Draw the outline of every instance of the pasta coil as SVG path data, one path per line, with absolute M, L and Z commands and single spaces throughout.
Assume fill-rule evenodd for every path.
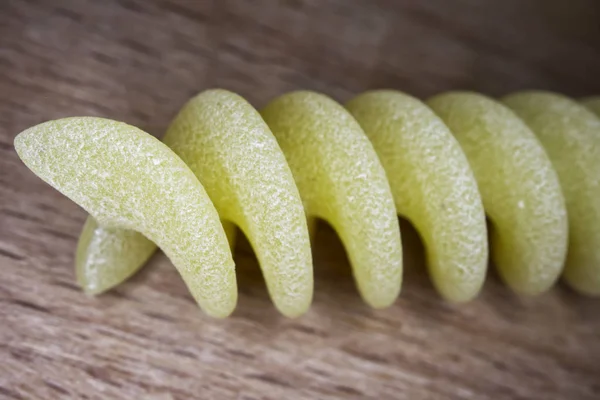
M 443 298 L 461 303 L 475 297 L 483 285 L 488 263 L 488 218 L 490 222 L 491 256 L 505 282 L 517 292 L 536 295 L 549 289 L 563 272 L 566 282 L 581 293 L 600 295 L 600 99 L 590 99 L 581 104 L 555 93 L 523 91 L 498 101 L 475 93 L 456 92 L 439 95 L 425 102 L 394 90 L 366 92 L 342 106 L 326 96 L 312 92 L 292 92 L 276 99 L 259 112 L 238 95 L 224 90 L 208 90 L 189 100 L 171 124 L 162 142 L 134 127 L 107 119 L 84 117 L 50 121 L 27 129 L 15 138 L 15 147 L 22 160 L 35 173 L 89 212 L 77 249 L 76 268 L 79 283 L 88 293 L 101 293 L 122 282 L 142 266 L 159 245 L 175 265 L 199 305 L 210 315 L 224 317 L 233 311 L 237 298 L 234 265 L 231 255 L 237 225 L 247 236 L 255 251 L 275 306 L 286 316 L 298 316 L 309 308 L 313 292 L 310 240 L 316 217 L 328 221 L 339 235 L 347 251 L 359 291 L 366 302 L 376 308 L 389 306 L 400 293 L 402 274 L 402 248 L 397 214 L 411 221 L 424 241 L 431 278 Z

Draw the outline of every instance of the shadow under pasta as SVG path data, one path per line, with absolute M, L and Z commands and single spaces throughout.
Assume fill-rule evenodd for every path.
M 410 221 L 402 217 L 399 217 L 403 254 L 403 273 L 402 288 L 400 298 L 415 296 L 425 296 L 442 301 L 440 296 L 435 289 L 430 278 L 427 262 L 427 258 L 423 241 L 419 233 L 415 228 Z
M 251 244 L 242 230 L 236 227 L 236 236 L 235 245 L 233 249 L 233 256 L 235 264 L 236 277 L 238 290 L 238 300 L 236 309 L 234 314 L 243 314 L 254 311 L 261 309 L 264 315 L 266 310 L 268 314 L 276 315 L 276 310 L 268 294 L 266 284 L 255 253 Z
M 355 284 L 350 263 L 344 246 L 336 232 L 325 220 L 317 219 L 314 237 L 311 244 L 312 249 L 315 287 L 313 306 L 319 309 L 320 305 L 327 304 L 333 304 L 342 308 L 360 309 L 366 306 L 362 300 Z

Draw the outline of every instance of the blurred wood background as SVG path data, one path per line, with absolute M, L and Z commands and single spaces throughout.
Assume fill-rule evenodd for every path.
M 600 301 L 580 297 L 562 285 L 537 298 L 520 298 L 499 282 L 493 270 L 479 299 L 462 306 L 447 305 L 435 294 L 424 271 L 422 249 L 413 231 L 404 223 L 403 237 L 408 270 L 400 299 L 389 310 L 371 311 L 358 297 L 342 246 L 329 227 L 320 229 L 315 252 L 316 283 L 314 305 L 308 314 L 294 321 L 279 316 L 270 302 L 257 264 L 247 241 L 239 244 L 236 251 L 240 296 L 237 311 L 229 320 L 212 320 L 201 313 L 165 255 L 156 255 L 144 270 L 118 289 L 96 298 L 87 298 L 75 284 L 72 255 L 86 213 L 31 174 L 17 158 L 11 140 L 23 129 L 49 119 L 79 115 L 95 115 L 126 121 L 159 137 L 185 100 L 205 88 L 222 87 L 238 92 L 259 108 L 276 95 L 296 89 L 318 90 L 343 102 L 363 90 L 386 87 L 424 97 L 450 89 L 472 89 L 494 96 L 525 88 L 551 89 L 576 97 L 600 93 L 600 2 L 593 0 L 435 0 L 431 1 L 391 0 L 184 1 L 134 0 L 85 1 L 0 0 L 0 370 L 0 399 L 80 399 L 318 399 L 351 398 L 406 399 L 600 399 Z

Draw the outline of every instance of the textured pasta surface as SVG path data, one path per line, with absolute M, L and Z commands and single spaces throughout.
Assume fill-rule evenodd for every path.
M 459 145 L 443 122 L 421 101 L 396 91 L 375 91 L 362 94 L 349 102 L 346 106 L 363 128 L 376 150 L 387 173 L 398 213 L 410 220 L 422 236 L 427 251 L 430 273 L 437 289 L 448 299 L 463 302 L 472 298 L 479 292 L 486 274 L 488 253 L 484 210 L 471 169 Z
M 399 225 L 390 188 L 383 168 L 370 142 L 354 118 L 340 105 L 324 95 L 311 92 L 294 92 L 282 96 L 267 105 L 262 114 L 278 141 L 292 171 L 308 216 L 321 218 L 329 222 L 340 236 L 350 259 L 357 284 L 365 301 L 374 307 L 389 306 L 396 298 L 400 289 L 402 273 L 402 257 Z
M 217 212 L 202 186 L 184 162 L 164 144 L 141 130 L 123 123 L 99 118 L 79 117 L 51 121 L 32 127 L 18 135 L 15 140 L 15 147 L 20 157 L 33 172 L 81 206 L 105 227 L 136 230 L 160 246 L 178 269 L 197 302 L 210 315 L 225 316 L 232 312 L 238 299 L 232 256 Z
M 486 212 L 493 227 L 491 234 L 491 244 L 493 260 L 504 280 L 516 291 L 531 294 L 541 293 L 553 285 L 561 273 L 566 254 L 568 237 L 568 226 L 565 205 L 558 178 L 542 146 L 528 127 L 510 109 L 498 102 L 478 94 L 468 93 L 448 93 L 430 99 L 428 103 L 455 135 L 467 157 L 475 175 Z
M 272 300 L 279 311 L 292 318 L 308 311 L 314 292 L 310 239 L 317 217 L 326 221 L 337 231 L 347 251 L 359 292 L 366 302 L 375 308 L 390 306 L 399 295 L 402 279 L 402 246 L 397 214 L 410 219 L 424 241 L 431 278 L 442 296 L 451 301 L 467 301 L 475 297 L 482 287 L 488 264 L 488 217 L 492 258 L 505 282 L 517 292 L 536 295 L 549 289 L 561 274 L 577 292 L 600 295 L 600 98 L 585 99 L 579 103 L 553 92 L 522 92 L 497 101 L 475 93 L 457 92 L 438 95 L 424 102 L 395 90 L 364 92 L 343 106 L 324 95 L 303 91 L 286 94 L 272 101 L 260 113 L 238 95 L 224 90 L 208 90 L 191 99 L 172 122 L 162 142 L 136 128 L 120 122 L 92 117 L 67 118 L 37 125 L 16 136 L 15 147 L 22 160 L 36 174 L 89 212 L 77 249 L 76 266 L 78 281 L 87 293 L 100 293 L 124 281 L 145 263 L 158 246 L 169 256 L 200 306 L 211 316 L 228 316 L 236 306 L 237 290 L 231 252 L 239 226 L 255 249 Z
M 234 223 L 243 230 L 253 245 L 265 277 L 270 294 L 275 304 L 284 315 L 295 316 L 307 311 L 312 298 L 312 262 L 306 220 L 299 195 L 291 173 L 273 135 L 256 110 L 243 99 L 235 94 L 222 90 L 209 90 L 188 101 L 171 124 L 163 140 L 191 169 L 206 190 L 224 223 L 231 245 L 234 241 Z M 139 268 L 154 249 L 142 235 L 120 230 L 107 231 L 99 228 L 93 235 L 93 242 L 80 242 L 80 248 L 87 248 L 86 253 L 92 255 L 100 253 L 109 255 L 116 275 L 124 275 Z M 89 257 L 77 263 L 79 270 L 95 271 L 102 267 L 95 259 Z M 98 285 L 98 275 L 93 275 L 93 279 L 87 281 L 88 285 Z
M 504 97 L 504 102 L 519 115 L 538 137 L 545 149 L 559 177 L 567 207 L 569 223 L 569 247 L 565 269 L 565 278 L 570 285 L 582 292 L 592 294 L 600 294 L 600 119 L 584 106 L 561 95 L 545 92 L 523 92 Z

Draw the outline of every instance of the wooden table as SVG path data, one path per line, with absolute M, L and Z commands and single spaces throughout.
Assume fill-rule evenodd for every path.
M 185 399 L 189 398 L 288 399 L 376 398 L 395 399 L 600 399 L 600 301 L 582 297 L 561 285 L 537 298 L 518 298 L 492 272 L 479 299 L 460 307 L 444 303 L 433 290 L 424 271 L 421 245 L 409 226 L 402 224 L 407 270 L 402 296 L 389 310 L 372 311 L 359 299 L 341 244 L 329 227 L 320 229 L 314 250 L 316 291 L 313 307 L 307 315 L 293 321 L 278 315 L 269 300 L 257 263 L 246 241 L 236 249 L 240 295 L 238 308 L 229 320 L 212 320 L 199 310 L 175 270 L 161 253 L 141 272 L 121 287 L 97 298 L 85 297 L 74 283 L 73 252 L 86 213 L 28 171 L 17 157 L 11 141 L 18 132 L 41 121 L 67 116 L 93 115 L 126 121 L 160 137 L 180 106 L 195 93 L 210 87 L 223 87 L 240 93 L 258 107 L 279 94 L 299 88 L 321 91 L 341 101 L 369 88 L 396 88 L 421 97 L 452 89 L 472 89 L 494 96 L 525 88 L 551 89 L 575 96 L 600 94 L 600 3 L 594 0 L 481 1 L 475 0 L 394 1 L 298 0 L 276 1 L 173 1 L 143 0 L 85 1 L 1 0 L 0 13 L 0 398 L 31 399 L 83 398 L 92 399 Z

